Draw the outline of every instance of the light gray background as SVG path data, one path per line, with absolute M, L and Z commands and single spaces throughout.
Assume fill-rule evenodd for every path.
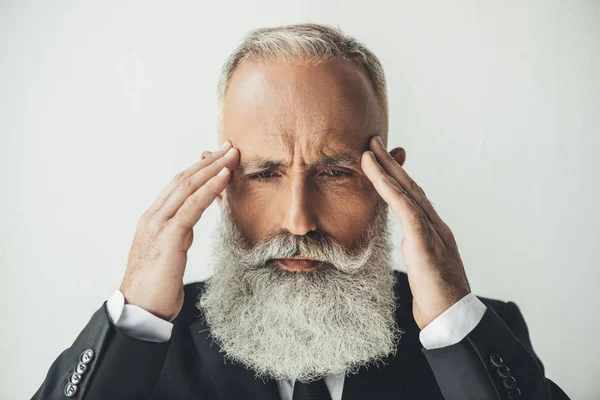
M 53 360 L 70 345 L 95 310 L 119 287 L 138 218 L 175 174 L 195 162 L 204 150 L 215 149 L 215 86 L 221 64 L 249 28 L 313 21 L 337 25 L 363 42 L 379 56 L 388 76 L 390 105 L 390 147 L 401 146 L 407 150 L 406 169 L 424 189 L 454 233 L 475 294 L 517 302 L 527 320 L 534 346 L 546 367 L 546 373 L 574 399 L 596 399 L 600 393 L 597 377 L 600 370 L 598 292 L 600 257 L 598 252 L 600 115 L 600 4 L 592 1 L 387 1 L 241 1 L 237 2 L 25 1 L 0 2 L 0 58 L 1 266 L 0 398 L 27 399 L 37 390 Z M 185 278 L 186 282 L 207 277 L 211 272 L 206 262 L 219 208 L 214 203 L 198 224 Z M 397 267 L 405 270 L 399 248 L 401 229 L 395 226 Z

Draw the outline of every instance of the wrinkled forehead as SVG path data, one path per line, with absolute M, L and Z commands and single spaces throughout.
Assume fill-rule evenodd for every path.
M 238 66 L 231 79 L 223 104 L 223 139 L 229 139 L 243 152 L 253 154 L 273 150 L 318 155 L 333 149 L 361 152 L 367 148 L 368 138 L 375 134 L 383 134 L 384 125 L 381 111 L 375 92 L 367 75 L 358 64 L 351 60 L 338 59 L 316 65 L 280 61 L 264 62 L 249 61 Z

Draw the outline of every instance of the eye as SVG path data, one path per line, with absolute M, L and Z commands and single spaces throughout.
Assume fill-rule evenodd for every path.
M 274 177 L 274 176 L 272 171 L 264 171 L 250 175 L 250 179 L 260 181 L 267 181 Z
M 348 172 L 340 170 L 328 170 L 323 173 L 327 176 L 325 177 L 335 180 L 343 180 L 351 176 L 352 174 Z M 251 175 L 248 177 L 252 180 L 260 181 L 265 182 L 277 178 L 277 175 L 274 175 L 272 171 L 263 171 Z
M 345 172 L 347 171 L 337 170 L 328 170 L 324 172 L 326 173 L 325 174 L 334 179 L 343 179 L 347 177 L 351 176 L 351 173 Z

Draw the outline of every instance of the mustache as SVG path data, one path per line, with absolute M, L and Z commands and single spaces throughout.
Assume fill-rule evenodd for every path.
M 234 222 L 225 215 L 225 230 L 223 239 L 230 242 L 229 247 L 232 251 L 231 256 L 235 258 L 236 263 L 241 269 L 252 270 L 263 268 L 277 268 L 274 264 L 274 259 L 290 257 L 304 257 L 319 260 L 322 264 L 318 271 L 332 268 L 345 273 L 353 273 L 357 271 L 373 256 L 373 252 L 379 249 L 384 245 L 381 240 L 372 240 L 373 236 L 372 230 L 365 231 L 359 238 L 355 247 L 351 249 L 347 248 L 331 237 L 319 231 L 311 231 L 304 235 L 295 235 L 285 231 L 277 231 L 251 246 L 239 230 Z M 381 232 L 387 230 L 381 225 L 377 225 Z
M 372 257 L 374 252 L 380 251 L 388 245 L 385 239 L 388 233 L 387 214 L 387 205 L 383 200 L 379 203 L 372 220 L 367 229 L 360 234 L 354 247 L 347 248 L 332 237 L 319 230 L 310 231 L 304 235 L 295 235 L 284 229 L 275 232 L 255 243 L 251 243 L 237 224 L 231 212 L 229 202 L 225 199 L 220 227 L 222 238 L 231 250 L 229 256 L 234 258 L 234 265 L 244 269 L 276 268 L 273 259 L 291 257 L 304 257 L 318 260 L 324 264 L 316 271 L 332 268 L 347 273 L 355 273 Z
M 283 231 L 271 235 L 254 245 L 251 251 L 251 258 L 256 265 L 271 265 L 273 259 L 289 257 L 304 257 L 316 259 L 327 265 L 335 267 L 339 262 L 340 256 L 347 258 L 355 257 L 361 252 L 354 250 L 348 250 L 332 238 L 319 231 L 311 231 L 305 235 L 296 235 Z

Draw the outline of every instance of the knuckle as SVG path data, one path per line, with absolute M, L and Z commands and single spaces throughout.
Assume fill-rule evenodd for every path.
M 180 171 L 173 177 L 173 181 L 180 181 L 184 179 L 185 179 L 186 175 L 186 171 Z
M 189 223 L 191 210 L 193 210 L 195 206 L 195 200 L 192 199 L 192 197 L 188 197 L 176 213 L 174 214 L 173 219 L 177 226 L 187 228 Z
M 187 189 L 193 186 L 193 181 L 191 177 L 188 177 L 181 180 L 180 185 L 179 183 L 180 188 Z
M 148 221 L 150 216 L 148 210 L 145 210 L 138 219 L 137 224 L 139 226 L 144 226 L 148 223 L 146 222 Z
M 418 192 L 416 193 L 420 193 L 425 197 L 427 197 L 423 189 L 412 179 L 411 180 L 410 178 L 409 183 L 411 190 Z
M 186 226 L 187 214 L 186 208 L 183 206 L 174 214 L 173 219 L 177 226 Z
M 185 201 L 184 203 L 185 207 L 191 207 L 193 208 L 197 206 L 199 202 L 199 200 L 198 193 L 196 192 L 188 197 Z
M 163 225 L 159 222 L 154 219 L 147 221 L 142 230 L 145 236 L 150 238 L 154 238 L 158 236 L 162 230 L 163 229 Z

